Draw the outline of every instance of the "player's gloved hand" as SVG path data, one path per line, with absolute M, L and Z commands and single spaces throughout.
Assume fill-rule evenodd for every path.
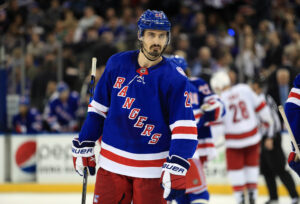
M 299 158 L 296 158 L 296 153 L 294 152 L 290 152 L 288 159 L 288 163 L 290 167 L 291 168 L 297 173 L 300 178 L 300 162 Z
M 186 160 L 185 159 L 175 155 L 171 155 L 173 156 L 167 158 L 167 160 L 163 165 L 162 169 L 162 173 L 160 181 L 162 187 L 163 187 L 164 191 L 163 198 L 167 200 L 172 200 L 184 194 L 185 193 L 186 185 L 186 180 L 185 176 L 190 166 L 190 163 Z
M 77 139 L 79 138 L 74 138 L 72 142 L 73 143 L 72 147 L 73 163 L 74 167 L 78 174 L 82 176 L 84 168 L 87 167 L 88 169 L 88 173 L 91 175 L 95 175 L 95 171 L 96 163 L 95 159 L 94 150 L 95 142 L 93 141 L 83 141 L 81 142 Z
M 201 109 L 204 113 L 203 118 L 205 121 L 206 122 L 216 121 L 216 120 L 220 119 L 223 114 L 223 103 L 216 99 L 211 99 L 204 103 L 201 107 Z

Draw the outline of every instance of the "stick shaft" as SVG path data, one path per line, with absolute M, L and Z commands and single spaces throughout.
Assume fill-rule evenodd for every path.
M 90 102 L 92 101 L 94 93 L 95 78 L 96 72 L 96 68 L 97 58 L 93 57 L 92 60 L 91 78 L 90 85 L 89 83 L 90 98 Z M 82 204 L 85 204 L 86 202 L 86 194 L 87 188 L 88 172 L 87 167 L 85 167 L 84 170 L 83 175 L 83 181 L 82 198 Z
M 96 68 L 97 58 L 93 57 L 92 59 L 92 63 L 91 76 L 91 80 L 89 86 L 90 98 L 90 102 L 92 101 L 94 94 L 95 77 L 96 73 Z
M 83 183 L 82 196 L 82 200 L 81 204 L 85 204 L 86 202 L 86 198 L 87 184 L 88 174 L 87 167 L 84 168 Z
M 294 146 L 296 153 L 300 159 L 300 153 L 299 148 L 294 136 L 288 121 L 283 107 L 281 104 L 280 106 L 278 106 L 279 111 L 283 119 L 287 129 L 290 136 L 291 141 Z

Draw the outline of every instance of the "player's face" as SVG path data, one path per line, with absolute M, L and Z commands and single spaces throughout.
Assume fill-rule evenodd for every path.
M 147 54 L 151 56 L 149 57 L 155 58 L 160 56 L 167 42 L 167 31 L 155 30 L 145 30 L 143 38 L 143 48 L 145 49 Z
M 20 105 L 19 110 L 20 114 L 22 115 L 26 115 L 28 111 L 28 106 L 26 105 L 22 105 L 24 104 Z
M 69 91 L 68 90 L 64 90 L 66 91 L 61 92 L 59 97 L 62 102 L 66 102 L 68 99 L 69 95 Z

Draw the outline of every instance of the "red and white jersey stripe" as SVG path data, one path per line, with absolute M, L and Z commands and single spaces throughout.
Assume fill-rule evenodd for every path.
M 161 168 L 166 159 L 169 155 L 169 151 L 162 152 L 158 153 L 140 154 L 131 153 L 123 150 L 118 149 L 107 144 L 102 141 L 101 144 L 101 148 L 99 160 L 99 165 L 103 168 L 107 170 L 118 174 L 142 178 L 160 178 L 161 174 Z
M 200 109 L 194 109 L 193 112 L 196 122 L 197 123 L 198 123 L 200 119 L 203 115 L 203 111 L 199 108 Z
M 290 92 L 287 100 L 286 103 L 293 103 L 299 106 L 300 106 L 300 89 L 296 88 L 292 88 Z
M 203 139 L 198 139 L 198 143 L 196 151 L 193 157 L 193 158 L 197 158 L 201 157 L 206 156 L 208 161 L 214 159 L 217 154 L 213 139 L 214 138 L 207 138 Z
M 226 144 L 227 147 L 236 148 L 241 148 L 249 146 L 256 144 L 260 141 L 261 137 L 260 132 L 259 133 L 257 126 L 249 131 L 237 134 L 233 134 L 227 133 L 225 134 Z
M 184 139 L 197 140 L 197 131 L 196 122 L 192 120 L 179 120 L 174 123 L 170 125 L 170 127 L 172 134 L 172 139 Z
M 104 117 L 105 119 L 106 117 L 106 115 L 109 109 L 109 108 L 99 103 L 94 100 L 92 100 L 92 101 L 88 106 L 88 112 L 94 112 Z

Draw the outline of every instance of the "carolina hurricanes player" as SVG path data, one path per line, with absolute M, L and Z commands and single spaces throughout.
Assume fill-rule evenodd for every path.
M 99 168 L 97 175 L 93 202 L 102 204 L 125 203 L 164 203 L 168 200 L 174 199 L 185 192 L 185 176 L 190 165 L 187 160 L 193 156 L 197 145 L 197 129 L 189 97 L 189 87 L 188 79 L 180 73 L 182 71 L 172 61 L 161 56 L 170 41 L 170 23 L 163 11 L 147 10 L 140 17 L 138 23 L 138 37 L 141 46 L 140 50 L 123 52 L 113 55 L 108 61 L 104 72 L 96 87 L 94 97 L 88 108 L 88 114 L 78 138 L 74 138 L 72 148 L 74 165 L 77 172 L 82 175 L 83 169 L 86 165 L 91 175 L 95 174 L 95 165 L 93 149 L 97 139 L 102 135 L 101 149 L 99 159 Z
M 294 86 L 291 90 L 289 94 L 288 98 L 284 106 L 284 109 L 290 126 L 294 136 L 299 148 L 300 140 L 300 74 L 298 74 L 294 80 Z M 300 158 L 296 157 L 296 155 L 294 151 L 292 151 L 289 156 L 288 161 L 290 167 L 300 176 Z
M 186 194 L 176 199 L 177 204 L 204 204 L 208 203 L 209 199 L 209 194 L 207 188 L 203 166 L 206 161 L 215 158 L 216 152 L 211 133 L 210 128 L 208 125 L 210 121 L 211 122 L 221 119 L 222 116 L 224 116 L 225 112 L 224 104 L 222 103 L 217 95 L 212 93 L 208 85 L 204 80 L 200 78 L 190 77 L 189 80 L 191 84 L 191 89 L 190 96 L 194 114 L 197 123 L 198 137 L 198 146 L 196 151 L 192 159 L 189 159 L 191 166 L 186 176 L 187 181 L 187 185 Z M 184 70 L 187 75 L 189 75 L 187 71 L 187 63 L 183 57 L 176 55 L 170 57 L 174 62 Z
M 269 108 L 265 108 L 266 102 L 257 96 L 247 84 L 238 84 L 231 87 L 229 76 L 224 70 L 213 75 L 210 82 L 212 88 L 215 92 L 220 94 L 220 98 L 225 105 L 226 111 L 223 121 L 226 145 L 226 151 L 227 167 L 229 179 L 233 187 L 235 197 L 238 204 L 245 204 L 244 190 L 248 190 L 249 203 L 254 204 L 257 197 L 257 183 L 259 172 L 259 144 L 261 137 L 260 133 L 258 130 L 258 123 L 257 114 L 261 121 L 267 124 L 272 124 L 272 121 Z

